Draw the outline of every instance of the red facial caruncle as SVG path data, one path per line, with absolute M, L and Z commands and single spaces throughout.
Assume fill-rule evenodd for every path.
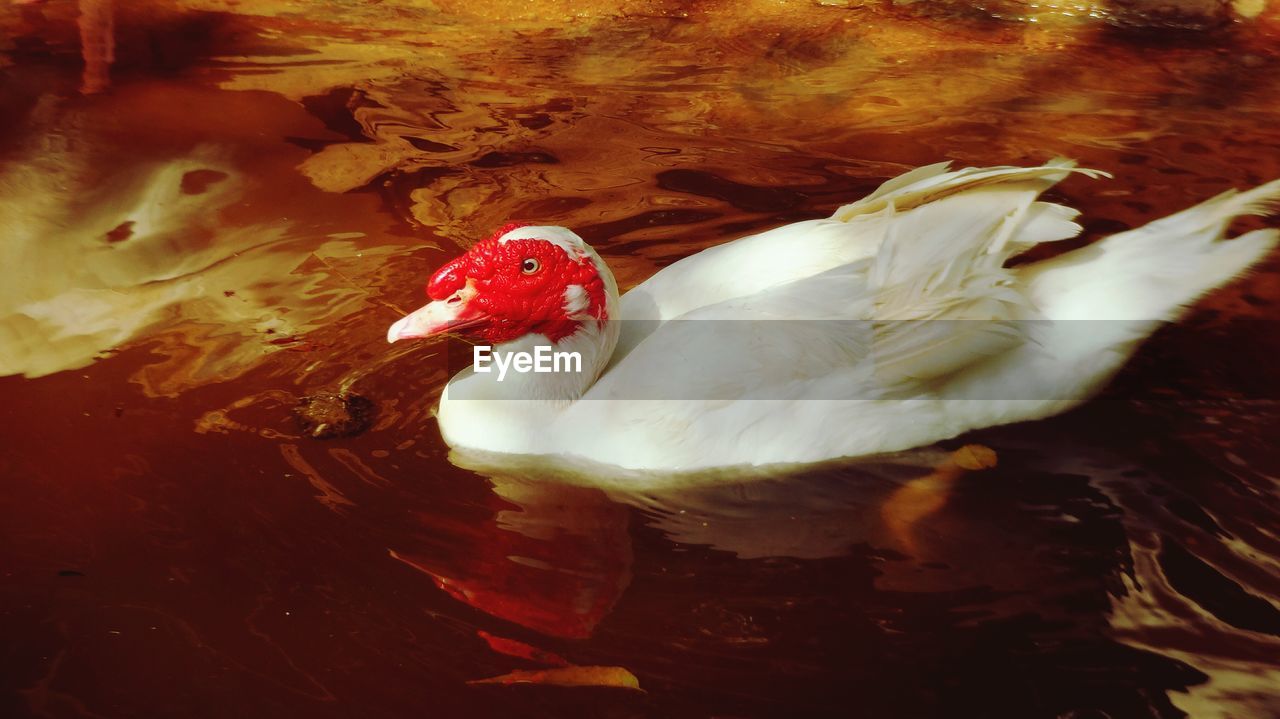
M 471 319 L 450 330 L 496 345 L 530 334 L 541 334 L 555 343 L 576 332 L 584 321 L 607 319 L 605 285 L 589 255 L 568 251 L 557 243 L 535 237 L 499 241 L 502 237 L 521 225 L 508 225 L 436 271 L 426 286 L 427 295 L 436 302 L 466 306 L 468 316 L 484 319 Z

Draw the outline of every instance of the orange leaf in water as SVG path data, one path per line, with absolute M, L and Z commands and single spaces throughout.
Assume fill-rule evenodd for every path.
M 566 667 L 570 665 L 564 658 L 552 652 L 517 641 L 500 637 L 478 630 L 477 635 L 482 639 L 496 652 L 548 665 Z
M 924 520 L 944 506 L 957 480 L 968 471 L 978 471 L 997 467 L 998 459 L 995 451 L 982 445 L 966 445 L 955 451 L 930 474 L 910 481 L 891 494 L 881 508 L 881 514 L 886 526 L 908 552 L 914 554 L 918 552 L 915 529 Z
M 620 667 L 592 666 L 571 666 L 542 670 L 529 671 L 517 670 L 503 675 L 466 682 L 471 685 L 499 684 L 504 685 L 527 683 L 567 687 L 576 686 L 609 687 L 622 688 L 642 691 L 637 678 L 629 671 Z
M 974 471 L 996 467 L 998 462 L 995 451 L 985 446 L 976 444 L 962 446 L 952 454 L 952 461 L 962 469 Z

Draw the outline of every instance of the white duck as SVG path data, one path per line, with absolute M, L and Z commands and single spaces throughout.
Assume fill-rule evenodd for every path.
M 982 427 L 1040 418 L 1067 410 L 1100 389 L 1159 323 L 1177 318 L 1190 302 L 1254 265 L 1276 245 L 1280 232 L 1268 228 L 1220 242 L 1234 216 L 1261 213 L 1280 196 L 1280 179 L 1244 193 L 1228 192 L 1190 209 L 1050 259 L 1008 269 L 1005 261 L 1035 245 L 1076 236 L 1075 210 L 1035 198 L 1071 172 L 1103 175 L 1057 159 L 1039 168 L 995 167 L 949 171 L 946 163 L 923 167 L 891 180 L 863 200 L 841 207 L 831 218 L 796 223 L 702 251 L 665 268 L 621 297 L 606 263 L 582 239 L 564 227 L 507 227 L 438 270 L 426 286 L 432 302 L 391 326 L 388 341 L 453 333 L 493 346 L 492 353 L 578 352 L 582 371 L 484 373 L 470 368 L 454 376 L 443 392 L 437 414 L 444 440 L 457 449 L 584 460 L 636 470 L 689 471 L 735 466 L 805 463 L 909 449 Z

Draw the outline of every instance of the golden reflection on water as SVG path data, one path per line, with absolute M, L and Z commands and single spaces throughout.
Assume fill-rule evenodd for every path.
M 566 224 L 597 245 L 625 289 L 681 256 L 751 231 L 827 213 L 906 168 L 950 158 L 960 164 L 1024 164 L 1063 154 L 1116 175 L 1115 181 L 1072 181 L 1060 190 L 1099 234 L 1136 225 L 1220 192 L 1280 176 L 1280 61 L 1274 17 L 1194 35 L 1158 36 L 1062 18 L 1062 6 L 1028 23 L 995 22 L 957 11 L 764 2 L 679 8 L 667 3 L 342 3 L 328 14 L 281 1 L 246 4 L 210 0 L 176 4 L 47 1 L 0 10 L 0 124 L 0 223 L 10 265 L 0 286 L 0 375 L 13 375 L 11 405 L 38 408 L 77 371 L 135 386 L 158 416 L 155 441 L 95 426 L 83 440 L 101 457 L 124 448 L 166 467 L 167 443 L 215 465 L 224 446 L 252 459 L 218 475 L 261 503 L 273 495 L 240 475 L 276 469 L 303 493 L 332 515 L 353 523 L 412 475 L 451 484 L 441 507 L 415 507 L 412 523 L 384 508 L 391 533 L 368 519 L 362 530 L 463 604 L 548 637 L 589 639 L 662 554 L 633 541 L 639 531 L 764 568 L 867 554 L 876 592 L 952 596 L 981 586 L 992 597 L 944 606 L 1010 616 L 1068 611 L 1036 604 L 1037 588 L 1107 585 L 1109 609 L 1079 622 L 1208 674 L 1209 680 L 1167 699 L 1197 717 L 1261 711 L 1273 697 L 1280 643 L 1265 618 L 1225 621 L 1166 576 L 1176 550 L 1228 577 L 1264 604 L 1280 597 L 1273 454 L 1267 450 L 1274 410 L 1187 411 L 1206 425 L 1180 426 L 1157 449 L 1098 447 L 1034 434 L 999 434 L 1002 469 L 936 484 L 919 481 L 937 457 L 918 455 L 909 467 L 855 468 L 805 477 L 642 494 L 538 483 L 496 471 L 480 493 L 471 474 L 449 467 L 429 414 L 449 362 L 438 349 L 385 349 L 381 331 L 398 310 L 416 305 L 424 278 L 448 256 L 511 219 Z M 380 411 L 371 432 L 348 447 L 320 446 L 280 421 L 295 395 L 351 387 L 377 398 Z M 1131 474 L 1156 457 L 1186 455 L 1239 478 L 1231 493 L 1165 469 L 1226 530 L 1208 533 L 1147 495 L 1169 488 Z M 1050 543 L 1077 523 L 1124 530 L 1100 576 L 1077 576 L 1005 535 L 1026 532 Z M 1194 339 L 1233 318 L 1270 318 L 1280 294 L 1274 263 L 1208 301 Z M 773 641 L 747 608 L 736 614 L 705 599 L 692 614 L 752 647 Z M 1026 486 L 1026 516 L 990 497 L 1021 473 L 1054 490 L 1041 517 Z M 1209 370 L 1175 369 L 1160 355 L 1140 367 L 1153 384 L 1185 377 L 1203 391 L 1227 380 Z M 55 447 L 29 462 L 57 482 L 93 472 Z M 1261 345 L 1236 342 L 1262 386 L 1276 385 Z M 1214 346 L 1173 345 L 1191 366 L 1218 368 Z M 975 521 L 982 498 L 1001 507 L 1011 528 Z M 875 620 L 906 635 L 896 605 Z M 149 461 L 129 459 L 130 473 L 147 475 Z M 661 652 L 636 629 L 624 638 Z
M 233 376 L 285 338 L 302 336 L 370 302 L 357 286 L 390 256 L 431 240 L 368 238 L 358 217 L 322 237 L 296 220 L 333 201 L 294 185 L 272 205 L 244 195 L 261 191 L 263 171 L 286 174 L 286 161 L 255 167 L 250 181 L 227 147 L 265 115 L 279 118 L 278 102 L 253 91 L 299 102 L 328 127 L 299 129 L 312 153 L 296 152 L 299 172 L 324 193 L 374 190 L 406 224 L 462 246 L 511 218 L 572 225 L 603 247 L 625 288 L 672 259 L 742 231 L 819 213 L 905 167 L 951 158 L 963 164 L 1032 162 L 1060 153 L 1118 173 L 1119 181 L 1081 189 L 1092 215 L 1130 224 L 1221 190 L 1280 174 L 1275 131 L 1275 59 L 1243 38 L 1226 52 L 1110 42 L 1100 25 L 960 25 L 895 22 L 860 9 L 810 8 L 804 13 L 708 17 L 697 25 L 677 18 L 630 18 L 518 30 L 454 18 L 423 33 L 416 21 L 370 14 L 364 27 L 290 16 L 205 18 L 206 30 L 229 46 L 185 68 L 186 83 L 142 79 L 108 102 L 73 109 L 45 94 L 7 174 L 8 226 L 33 269 L 5 291 L 6 372 L 36 376 L 79 366 L 133 338 L 176 330 L 187 345 L 217 344 L 224 327 L 235 336 L 206 354 L 225 357 L 191 374 L 194 382 Z M 104 179 L 82 148 L 110 140 L 97 131 L 105 112 L 125 135 L 178 125 L 189 134 L 165 156 L 129 158 L 109 178 L 110 189 L 85 192 Z M 218 114 L 226 93 L 235 90 L 241 130 L 194 114 Z M 181 177 L 199 170 L 225 176 L 197 195 L 180 190 Z M 153 388 L 164 395 L 180 390 L 182 380 L 168 378 Z M 54 252 L 38 240 L 57 229 L 65 234 Z M 327 266 L 354 256 L 354 273 Z M 130 54 L 122 39 L 118 52 L 126 69 Z M 79 276 L 51 269 L 80 266 Z

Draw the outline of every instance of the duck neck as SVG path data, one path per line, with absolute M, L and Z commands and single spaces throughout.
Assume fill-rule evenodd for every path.
M 532 334 L 487 348 L 477 345 L 473 354 L 472 370 L 451 388 L 450 397 L 456 399 L 511 399 L 571 402 L 583 396 L 596 381 L 607 364 L 617 342 L 619 331 L 617 321 L 584 321 L 579 330 L 555 342 L 540 334 Z

